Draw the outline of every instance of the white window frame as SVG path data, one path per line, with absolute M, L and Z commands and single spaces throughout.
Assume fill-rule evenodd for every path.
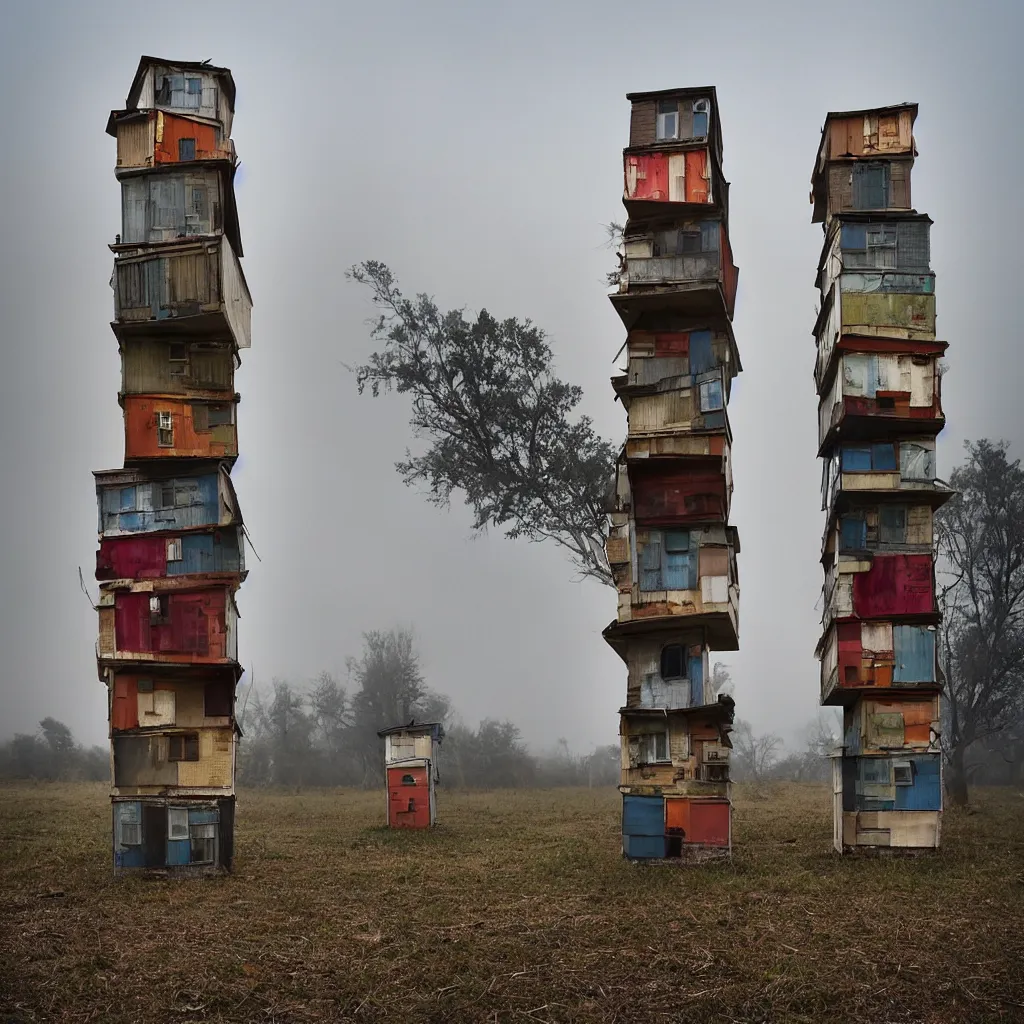
M 187 343 L 170 343 L 169 352 L 170 376 L 175 377 L 187 376 L 189 360 L 189 355 Z M 180 346 L 185 352 L 184 356 L 175 356 L 175 350 L 176 346 Z
M 639 734 L 639 763 L 645 765 L 671 763 L 669 733 L 667 728 L 661 731 Z M 658 757 L 658 740 L 664 741 L 664 757 Z
M 190 851 L 190 863 L 199 864 L 207 864 L 216 862 L 218 840 L 216 823 L 197 823 L 189 826 Z M 197 841 L 207 845 L 208 857 L 198 858 L 194 857 Z
M 156 416 L 157 421 L 158 443 L 158 447 L 174 447 L 174 441 L 173 420 L 171 411 L 157 411 Z M 164 439 L 165 433 L 169 439 Z
M 181 538 L 168 538 L 166 542 L 166 561 L 182 561 L 182 542 Z
M 894 760 L 892 763 L 893 777 L 893 781 L 896 786 L 913 786 L 914 780 L 913 763 L 908 760 Z
M 190 836 L 187 807 L 178 807 L 168 806 L 167 811 L 167 835 L 168 841 L 189 840 Z
M 678 139 L 680 123 L 678 105 L 678 100 L 675 100 L 675 109 L 671 111 L 660 111 L 660 106 L 674 101 L 668 100 L 658 100 L 656 106 L 656 141 L 672 141 Z M 670 134 L 668 131 L 668 125 L 671 118 L 672 130 Z

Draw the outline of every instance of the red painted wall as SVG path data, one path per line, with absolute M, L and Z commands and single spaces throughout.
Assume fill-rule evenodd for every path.
M 670 525 L 687 523 L 709 518 L 724 518 L 726 509 L 726 482 L 724 474 L 719 469 L 691 467 L 651 472 L 634 471 L 631 476 L 635 514 L 638 525 Z
M 426 766 L 393 767 L 387 770 L 389 799 L 388 804 L 389 825 L 393 827 L 412 828 L 430 828 L 429 785 Z M 413 784 L 403 783 L 403 778 L 408 776 L 414 780 Z
M 853 574 L 853 597 L 854 613 L 861 618 L 887 617 L 897 615 L 929 614 L 934 611 L 934 589 L 931 556 L 927 554 L 915 555 L 875 555 L 870 571 Z
M 97 553 L 96 576 L 97 580 L 158 578 L 166 575 L 166 540 L 162 537 L 131 536 L 122 538 L 102 538 Z
M 167 594 L 168 613 L 166 622 L 152 621 L 149 593 L 118 593 L 115 599 L 115 633 L 117 650 L 130 652 L 179 653 L 216 660 L 227 658 L 226 629 L 226 593 L 223 589 Z

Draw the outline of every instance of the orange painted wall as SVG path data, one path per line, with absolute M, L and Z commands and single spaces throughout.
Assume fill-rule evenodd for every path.
M 237 455 L 237 436 L 235 424 L 217 426 L 205 431 L 198 431 L 194 428 L 192 402 L 150 396 L 125 396 L 124 401 L 125 459 L 155 457 L 223 457 Z M 174 446 L 164 448 L 158 444 L 157 412 L 171 412 Z
M 161 111 L 158 116 L 154 154 L 155 163 L 179 163 L 179 140 L 183 138 L 191 138 L 195 140 L 195 156 L 197 160 L 230 159 L 230 152 L 224 148 L 218 148 L 218 130 L 213 126 L 174 115 Z
M 430 828 L 429 782 L 426 766 L 407 766 L 387 769 L 388 783 L 388 818 L 390 827 L 415 828 Z M 407 775 L 415 781 L 411 784 L 402 782 Z

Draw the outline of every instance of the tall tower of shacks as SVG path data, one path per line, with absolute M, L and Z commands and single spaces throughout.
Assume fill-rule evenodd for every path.
M 96 576 L 100 582 L 98 672 L 108 690 L 112 777 L 113 862 L 116 869 L 230 870 L 233 855 L 234 775 L 237 740 L 235 689 L 239 676 L 235 593 L 245 576 L 242 519 L 229 473 L 237 455 L 235 371 L 241 349 L 249 347 L 251 301 L 239 262 L 242 251 L 233 187 L 237 159 L 230 135 L 236 90 L 228 68 L 142 57 L 123 110 L 112 111 L 106 129 L 117 141 L 116 175 L 121 191 L 122 224 L 113 246 L 114 331 L 121 358 L 125 444 L 123 469 L 95 472 L 100 526 Z
M 841 756 L 834 757 L 834 846 L 840 852 L 885 848 L 921 849 L 938 846 L 941 814 L 939 679 L 936 646 L 937 607 L 934 590 L 933 514 L 952 494 L 936 477 L 935 438 L 943 426 L 938 362 L 947 344 L 936 339 L 934 277 L 929 266 L 929 217 L 913 210 L 910 181 L 916 151 L 913 133 L 916 104 L 827 114 L 812 177 L 813 221 L 823 223 L 824 241 L 816 279 L 821 298 L 815 333 L 817 349 L 815 380 L 819 397 L 819 456 L 823 459 L 822 504 L 826 519 L 821 558 L 824 571 L 822 633 L 816 653 L 821 662 L 821 703 L 843 707 L 844 732 Z
M 626 370 L 611 381 L 628 415 L 628 436 L 619 456 L 607 552 L 618 593 L 618 617 L 603 634 L 628 667 L 626 698 L 620 712 L 623 853 L 631 858 L 692 860 L 731 854 L 729 757 L 733 702 L 729 696 L 716 699 L 709 673 L 709 652 L 738 649 L 738 535 L 729 522 L 731 494 L 731 434 L 726 408 L 732 380 L 741 369 L 732 326 L 738 271 L 732 260 L 728 228 L 728 186 L 722 172 L 722 139 L 714 87 L 629 94 L 632 107 L 629 145 L 624 151 L 626 221 L 618 291 L 610 298 L 626 329 Z

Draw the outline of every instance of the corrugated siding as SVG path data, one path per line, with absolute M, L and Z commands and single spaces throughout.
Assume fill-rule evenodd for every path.
M 240 349 L 250 348 L 252 302 L 244 282 L 239 262 L 229 243 L 225 239 L 222 245 L 222 277 L 225 312 L 236 346 Z
M 853 573 L 853 605 L 855 614 L 863 618 L 902 615 L 928 614 L 934 611 L 934 589 L 931 554 L 911 555 L 877 555 L 872 561 L 870 571 Z
M 654 431 L 662 429 L 684 427 L 689 429 L 694 413 L 692 391 L 686 390 L 668 392 L 652 395 L 637 396 L 630 401 L 628 415 L 629 433 Z
M 175 503 L 173 507 L 160 507 L 161 497 L 164 487 L 161 482 L 145 483 L 127 488 L 113 486 L 100 488 L 98 496 L 101 532 L 108 536 L 130 533 L 179 530 L 230 522 L 230 515 L 221 520 L 219 491 L 220 479 L 217 474 L 209 474 L 199 477 L 181 477 L 167 480 L 166 484 L 173 489 Z M 130 496 L 131 504 L 125 507 L 122 496 Z
M 153 114 L 145 118 L 119 122 L 117 126 L 117 166 L 122 168 L 151 167 L 153 163 L 153 143 L 154 133 Z
M 115 319 L 128 322 L 196 315 L 200 313 L 218 311 L 220 304 L 219 245 L 189 251 L 172 253 L 164 257 L 151 255 L 118 259 L 115 265 Z
M 935 296 L 922 294 L 876 293 L 852 293 L 844 292 L 841 299 L 843 328 L 869 327 L 892 327 L 903 328 L 919 332 L 935 334 Z

